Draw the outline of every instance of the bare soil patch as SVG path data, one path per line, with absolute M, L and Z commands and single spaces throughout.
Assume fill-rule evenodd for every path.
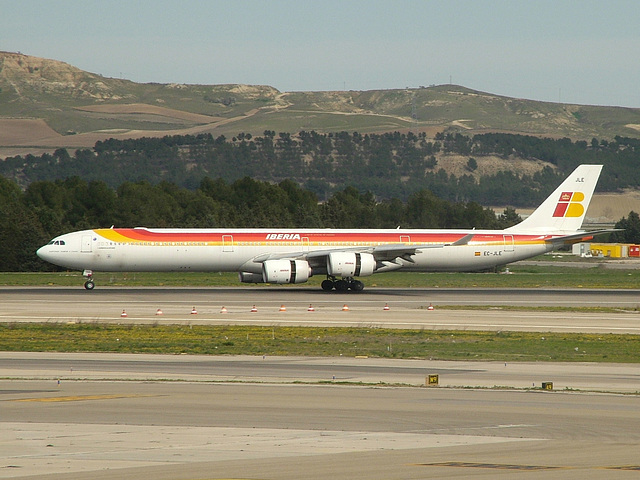
M 159 106 L 135 103 L 131 104 L 90 105 L 81 107 L 76 107 L 76 109 L 82 111 L 93 112 L 117 115 L 137 115 L 141 114 L 146 115 L 156 115 L 164 117 L 178 119 L 199 124 L 206 124 L 220 121 L 222 118 L 182 111 Z
M 516 172 L 520 175 L 532 175 L 547 166 L 554 167 L 551 164 L 540 161 L 534 161 L 515 158 L 504 158 L 496 156 L 487 156 L 477 157 L 477 169 L 471 172 L 467 167 L 470 156 L 454 155 L 437 155 L 438 163 L 436 170 L 442 168 L 449 174 L 453 174 L 457 176 L 470 175 L 476 178 L 487 175 L 494 175 L 499 172 L 504 171 L 509 171 Z
M 595 218 L 600 222 L 618 222 L 622 217 L 627 217 L 630 211 L 640 213 L 640 191 L 634 190 L 629 190 L 622 193 L 600 193 L 594 194 L 588 212 L 589 216 Z
M 12 118 L 0 118 L 0 145 L 23 145 L 28 144 L 33 145 L 37 145 L 40 140 L 44 139 L 55 138 L 59 141 L 62 136 L 48 126 L 46 122 L 42 119 Z

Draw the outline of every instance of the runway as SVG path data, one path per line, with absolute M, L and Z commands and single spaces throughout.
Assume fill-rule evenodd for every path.
M 580 332 L 640 334 L 640 290 L 590 290 L 496 289 L 371 289 L 362 293 L 329 293 L 307 288 L 122 288 L 105 287 L 89 292 L 76 288 L 0 288 L 1 307 L 0 322 L 88 322 L 204 324 L 239 324 L 319 326 L 361 326 L 416 329 L 464 329 L 498 331 Z M 613 310 L 603 313 L 549 309 L 577 307 L 607 307 Z M 522 311 L 507 310 L 506 306 L 523 307 Z
M 250 382 L 280 384 L 306 383 L 311 384 L 395 385 L 418 387 L 425 386 L 428 374 L 439 375 L 439 387 L 452 388 L 492 388 L 500 386 L 516 389 L 540 389 L 543 382 L 552 382 L 556 391 L 569 391 L 632 393 L 640 393 L 640 367 L 630 364 L 602 364 L 584 363 L 443 361 L 386 359 L 362 357 L 318 357 L 162 355 L 124 354 L 0 352 L 0 379 L 35 379 L 50 382 L 118 380 L 124 381 Z
M 525 475 L 529 478 L 636 478 L 640 467 L 637 452 L 640 436 L 640 371 L 637 365 L 474 362 L 443 362 L 365 358 L 235 357 L 0 352 L 0 478 L 69 479 L 314 479 L 360 479 L 493 478 Z M 370 290 L 358 295 L 332 294 L 304 289 L 272 288 L 207 289 L 103 288 L 91 292 L 66 288 L 1 288 L 1 321 L 227 323 L 374 325 L 408 328 L 441 328 L 637 332 L 640 317 L 632 313 L 586 313 L 491 310 L 447 310 L 450 305 L 597 305 L 615 308 L 635 308 L 639 291 L 449 290 Z M 429 374 L 439 375 L 439 386 L 426 388 L 425 381 Z M 541 390 L 542 382 L 553 382 L 553 391 Z M 248 312 L 256 304 L 258 313 Z M 278 312 L 283 303 L 288 311 Z M 129 316 L 119 317 L 124 308 Z
M 637 369 L 628 366 L 550 365 L 506 365 L 481 363 L 388 361 L 374 359 L 224 358 L 171 356 L 62 354 L 1 354 L 0 389 L 0 478 L 67 479 L 292 479 L 363 479 L 492 478 L 525 474 L 529 478 L 637 478 L 640 435 L 639 396 L 535 390 L 472 389 L 437 387 L 395 387 L 343 385 L 340 380 L 404 380 L 437 371 L 451 385 L 494 380 L 523 382 L 533 379 L 599 382 L 610 376 L 628 387 L 640 385 Z M 307 383 L 327 377 L 336 373 L 336 384 Z M 7 370 L 20 379 L 7 381 Z M 54 371 L 61 379 L 47 378 Z M 253 383 L 233 383 L 247 379 Z

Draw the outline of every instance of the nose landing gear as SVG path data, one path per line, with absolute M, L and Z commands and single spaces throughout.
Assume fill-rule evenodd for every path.
M 95 288 L 95 284 L 93 280 L 93 274 L 92 270 L 84 270 L 83 272 L 83 276 L 87 279 L 84 284 L 84 288 L 87 290 L 92 290 Z

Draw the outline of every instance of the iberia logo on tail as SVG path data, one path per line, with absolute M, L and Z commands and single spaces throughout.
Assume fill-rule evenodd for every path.
M 558 203 L 553 214 L 553 217 L 579 217 L 583 215 L 585 210 L 581 202 L 584 201 L 584 193 L 580 192 L 562 192 Z

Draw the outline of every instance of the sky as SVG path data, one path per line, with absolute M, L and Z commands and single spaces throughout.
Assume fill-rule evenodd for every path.
M 494 94 L 553 102 L 640 107 L 640 4 L 635 0 L 485 0 L 261 0 L 0 0 L 0 50 L 60 60 L 89 72 L 141 82 L 208 84 L 240 83 L 272 86 L 283 92 L 304 91 L 396 89 L 451 83 Z

